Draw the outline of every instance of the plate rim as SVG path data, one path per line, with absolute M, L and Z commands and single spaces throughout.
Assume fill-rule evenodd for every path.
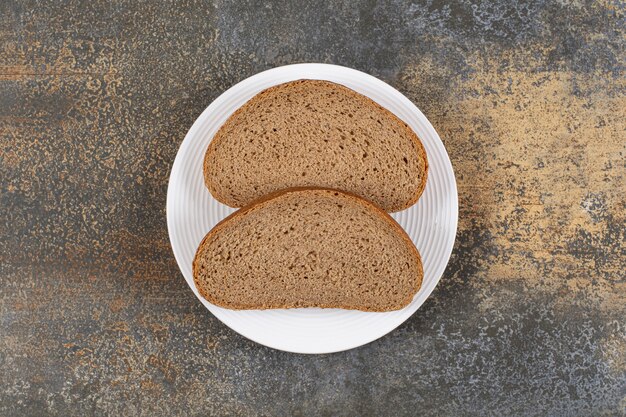
M 238 334 L 261 345 L 286 352 L 304 354 L 324 354 L 340 352 L 356 348 L 368 344 L 385 336 L 405 322 L 425 303 L 439 283 L 449 264 L 458 232 L 458 219 L 459 215 L 458 192 L 455 172 L 445 145 L 428 119 L 415 104 L 402 93 L 389 84 L 370 74 L 348 67 L 333 64 L 317 63 L 300 63 L 280 66 L 265 70 L 254 74 L 237 82 L 225 90 L 208 105 L 198 116 L 188 131 L 179 146 L 169 174 L 166 202 L 166 215 L 169 243 L 181 274 L 196 297 L 209 312 L 223 324 Z M 244 334 L 232 327 L 217 314 L 215 310 L 220 308 L 201 298 L 193 281 L 189 282 L 182 269 L 182 256 L 173 244 L 174 234 L 173 217 L 169 215 L 173 210 L 173 194 L 172 177 L 180 170 L 179 166 L 183 163 L 183 155 L 206 118 L 231 94 L 233 89 L 240 89 L 258 79 L 262 79 L 274 72 L 286 71 L 290 69 L 310 71 L 320 68 L 351 72 L 371 82 L 380 83 L 393 90 L 406 107 L 423 121 L 427 129 L 434 133 L 434 138 L 443 152 L 443 164 L 447 166 L 451 175 L 451 190 L 455 196 L 451 199 L 451 218 L 450 227 L 454 232 L 451 244 L 443 253 L 442 259 L 445 259 L 445 265 L 441 273 L 434 280 L 434 285 L 427 292 L 422 302 L 409 313 L 397 318 L 397 323 L 383 333 L 363 342 L 349 343 L 339 349 L 333 348 L 324 350 L 320 349 L 305 351 L 286 348 L 266 341 L 261 341 L 250 335 Z M 284 80 L 272 85 L 276 85 L 289 80 Z M 331 82 L 337 81 L 327 79 Z

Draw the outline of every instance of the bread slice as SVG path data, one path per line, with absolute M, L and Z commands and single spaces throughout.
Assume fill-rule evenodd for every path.
M 199 246 L 193 262 L 193 274 L 196 287 L 204 298 L 215 305 L 231 309 L 262 309 L 312 307 L 354 309 L 365 311 L 387 311 L 400 309 L 409 304 L 420 287 L 423 276 L 422 264 L 419 253 L 405 232 L 388 214 L 364 199 L 335 190 L 310 189 L 288 189 L 268 196 L 236 212 L 221 222 L 207 234 Z
M 268 193 L 291 187 L 324 187 L 344 190 L 370 200 L 389 212 L 406 209 L 416 202 L 425 188 L 428 166 L 425 150 L 415 133 L 396 116 L 370 99 L 342 85 L 320 80 L 300 80 L 271 87 L 256 95 L 233 114 L 216 133 L 206 152 L 204 163 L 205 183 L 212 195 L 221 202 L 233 207 L 242 207 Z

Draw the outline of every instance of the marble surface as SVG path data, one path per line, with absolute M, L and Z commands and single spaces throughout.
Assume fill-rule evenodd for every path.
M 48 2 L 7 0 L 0 3 L 0 226 L 0 415 L 7 416 L 334 415 L 564 415 L 626 415 L 626 156 L 625 5 L 620 2 L 555 1 L 453 2 L 294 1 Z M 262 70 L 296 62 L 326 62 L 352 67 L 379 77 L 404 93 L 425 113 L 443 138 L 457 175 L 461 218 L 454 253 L 439 286 L 420 310 L 396 331 L 369 345 L 343 353 L 318 356 L 289 354 L 254 344 L 225 327 L 197 302 L 178 270 L 169 245 L 165 217 L 166 183 L 176 151 L 190 125 L 205 107 L 228 87 Z

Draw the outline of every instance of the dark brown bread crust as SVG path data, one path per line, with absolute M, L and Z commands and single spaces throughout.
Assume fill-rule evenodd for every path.
M 227 196 L 220 194 L 219 190 L 213 183 L 209 174 L 207 176 L 209 161 L 214 151 L 224 137 L 226 128 L 231 120 L 244 111 L 246 111 L 247 107 L 257 101 L 263 96 L 278 88 L 284 88 L 288 85 L 312 81 L 322 81 L 329 84 L 337 85 L 347 90 L 351 94 L 366 98 L 368 102 L 389 117 L 399 121 L 404 128 L 416 147 L 418 158 L 424 160 L 424 171 L 420 182 L 413 197 L 403 205 L 389 208 L 390 212 L 400 211 L 409 208 L 417 202 L 423 193 L 426 185 L 428 174 L 428 161 L 426 152 L 422 143 L 415 132 L 403 121 L 390 111 L 369 98 L 343 85 L 324 80 L 314 80 L 302 79 L 273 86 L 260 92 L 245 103 L 232 114 L 220 128 L 210 143 L 205 154 L 203 165 L 205 185 L 215 199 L 224 204 L 233 207 L 237 207 Z
M 406 298 L 400 307 L 382 310 L 371 308 L 357 308 L 347 305 L 321 304 L 314 306 L 321 308 L 330 308 L 357 309 L 362 311 L 375 312 L 391 311 L 403 308 L 409 304 L 421 287 L 423 279 L 423 269 L 421 257 L 417 249 L 408 235 L 402 227 L 386 212 L 372 203 L 356 195 L 338 190 L 314 187 L 303 187 L 299 188 L 292 188 L 269 194 L 261 198 L 231 214 L 221 221 L 212 229 L 208 232 L 199 245 L 193 261 L 192 268 L 195 285 L 200 295 L 212 304 L 225 308 L 237 310 L 252 309 L 278 309 L 295 308 L 299 307 L 295 302 L 283 305 L 250 305 L 235 303 L 224 303 L 209 294 L 199 285 L 197 278 L 197 267 L 198 257 L 204 244 L 226 224 L 244 216 L 257 209 L 263 207 L 263 204 L 275 198 L 285 194 L 304 191 L 322 191 L 330 193 L 340 193 L 353 199 L 357 203 L 368 209 L 375 212 L 396 230 L 405 242 L 412 250 L 421 273 L 418 277 L 418 281 L 414 292 L 406 295 Z

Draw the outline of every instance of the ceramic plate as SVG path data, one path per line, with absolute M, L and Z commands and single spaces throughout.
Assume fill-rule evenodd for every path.
M 225 324 L 242 335 L 258 343 L 281 350 L 302 353 L 328 353 L 351 349 L 378 339 L 404 322 L 421 306 L 437 284 L 446 267 L 454 244 L 458 217 L 458 197 L 453 170 L 447 153 L 436 131 L 420 110 L 401 93 L 377 78 L 350 68 L 324 64 L 297 64 L 272 69 L 255 75 L 237 84 L 218 97 L 197 119 L 185 137 L 174 162 L 169 181 L 167 201 L 167 217 L 170 240 L 176 260 L 189 286 L 207 309 Z M 218 129 L 233 112 L 260 91 L 272 86 L 297 79 L 323 79 L 342 84 L 370 98 L 394 113 L 415 131 L 425 146 L 429 163 L 429 173 L 425 191 L 416 205 L 393 216 L 413 240 L 422 257 L 424 269 L 423 285 L 409 306 L 401 310 L 387 313 L 371 313 L 334 309 L 298 309 L 233 311 L 215 306 L 200 297 L 194 285 L 192 274 L 192 261 L 198 244 L 211 228 L 235 210 L 213 199 L 203 183 L 203 158 L 207 147 Z

